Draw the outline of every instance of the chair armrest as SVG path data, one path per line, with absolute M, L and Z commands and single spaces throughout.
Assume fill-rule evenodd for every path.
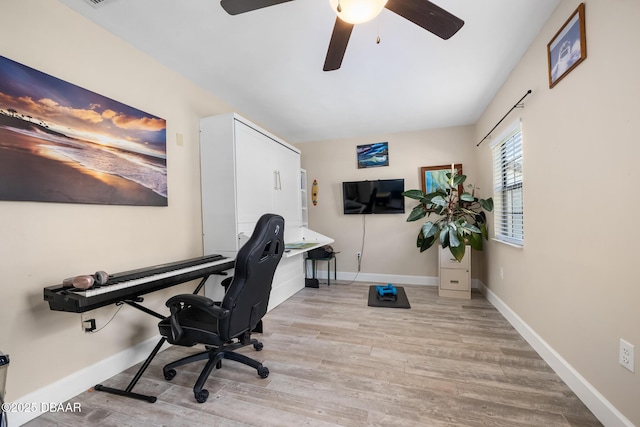
M 222 308 L 214 303 L 214 301 L 206 297 L 192 294 L 181 294 L 170 298 L 166 303 L 166 306 L 170 308 L 173 315 L 174 311 L 173 307 L 178 310 L 184 303 L 184 306 L 191 306 L 202 310 L 210 314 L 218 319 L 222 319 L 228 317 L 231 311 Z
M 228 277 L 221 281 L 221 284 L 224 288 L 225 292 L 226 292 L 231 284 L 232 280 L 233 280 L 233 276 L 229 277 Z

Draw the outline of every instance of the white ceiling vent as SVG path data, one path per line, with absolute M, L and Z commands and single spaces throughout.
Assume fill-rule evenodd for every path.
M 84 0 L 88 3 L 94 7 L 97 8 L 113 1 L 114 0 Z

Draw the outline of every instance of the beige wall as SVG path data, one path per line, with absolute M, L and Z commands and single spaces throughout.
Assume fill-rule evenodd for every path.
M 587 59 L 552 89 L 548 87 L 546 45 L 579 4 L 577 0 L 564 0 L 559 6 L 477 124 L 476 135 L 478 141 L 529 88 L 534 91 L 525 101 L 525 109 L 515 111 L 510 118 L 522 117 L 524 159 L 525 247 L 521 250 L 492 241 L 486 253 L 488 277 L 484 284 L 510 307 L 593 386 L 635 425 L 640 425 L 640 360 L 636 354 L 636 374 L 627 371 L 618 364 L 619 338 L 635 343 L 636 353 L 640 352 L 640 282 L 637 274 L 639 229 L 635 225 L 640 207 L 635 187 L 640 179 L 640 141 L 638 137 L 640 56 L 635 44 L 640 38 L 640 28 L 636 22 L 640 14 L 640 2 L 624 0 L 586 1 Z M 478 165 L 484 187 L 491 184 L 491 164 L 490 141 L 485 141 L 479 151 Z M 499 269 L 504 267 L 504 279 L 500 278 Z
M 169 207 L 134 207 L 0 201 L 0 350 L 11 357 L 7 387 L 7 401 L 13 401 L 157 334 L 157 320 L 126 305 L 107 328 L 95 335 L 81 332 L 79 315 L 50 311 L 42 296 L 44 286 L 55 285 L 71 275 L 92 273 L 97 270 L 115 272 L 202 255 L 199 184 L 199 117 L 231 110 L 217 99 L 55 1 L 24 0 L 2 2 L 0 17 L 1 55 L 36 69 L 163 118 L 167 120 L 168 181 Z M 162 309 L 166 294 L 158 293 L 148 298 L 153 308 Z M 184 146 L 176 145 L 176 132 L 184 135 Z M 112 314 L 113 306 L 102 310 Z
M 430 250 L 421 254 L 415 246 L 416 237 L 422 222 L 406 223 L 407 215 L 416 203 L 409 199 L 405 199 L 405 215 L 344 215 L 342 203 L 342 181 L 348 181 L 405 178 L 405 189 L 420 188 L 420 167 L 462 163 L 464 173 L 468 175 L 471 183 L 476 174 L 475 151 L 472 143 L 473 127 L 458 127 L 444 129 L 383 135 L 376 135 L 349 139 L 298 144 L 302 154 L 302 167 L 306 169 L 309 186 L 315 178 L 319 184 L 319 203 L 314 207 L 309 199 L 309 222 L 310 228 L 335 239 L 334 249 L 341 252 L 338 256 L 338 270 L 342 273 L 355 273 L 357 269 L 356 251 L 361 249 L 364 233 L 365 239 L 361 269 L 361 275 L 368 274 L 399 275 L 437 277 L 437 250 Z M 390 162 L 388 167 L 357 169 L 356 149 L 358 145 L 388 141 Z M 353 275 L 345 274 L 346 279 Z

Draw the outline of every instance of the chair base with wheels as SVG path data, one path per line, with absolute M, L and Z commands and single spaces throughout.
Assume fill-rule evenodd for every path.
M 220 347 L 208 346 L 204 346 L 207 350 L 175 361 L 164 366 L 163 371 L 164 378 L 169 381 L 173 379 L 177 373 L 175 368 L 194 362 L 204 360 L 208 360 L 193 388 L 194 396 L 197 402 L 202 403 L 206 402 L 209 396 L 208 390 L 204 389 L 204 385 L 214 368 L 219 369 L 222 367 L 222 360 L 227 359 L 242 363 L 251 367 L 255 368 L 260 378 L 267 378 L 269 374 L 269 370 L 259 362 L 242 354 L 234 352 L 238 349 L 252 344 L 256 351 L 261 351 L 263 347 L 262 343 L 256 339 L 250 338 L 250 334 L 246 333 L 239 341 L 226 344 Z

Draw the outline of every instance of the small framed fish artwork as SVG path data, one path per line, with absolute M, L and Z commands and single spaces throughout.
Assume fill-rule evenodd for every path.
M 389 155 L 388 142 L 379 142 L 376 143 L 357 146 L 357 158 L 358 168 L 369 168 L 374 167 L 389 166 Z

